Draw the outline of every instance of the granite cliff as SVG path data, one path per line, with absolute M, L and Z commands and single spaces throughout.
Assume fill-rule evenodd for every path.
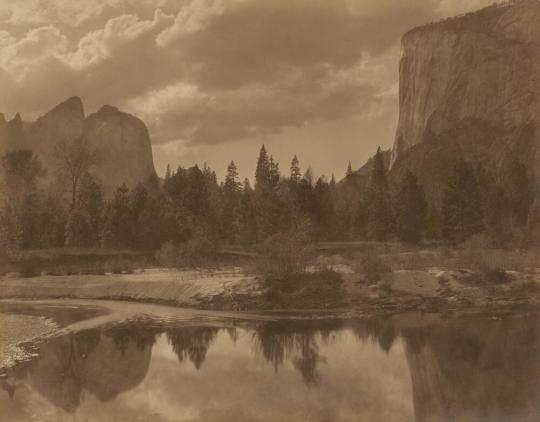
M 18 113 L 11 121 L 6 121 L 4 115 L 0 115 L 0 151 L 22 149 L 29 149 L 39 156 L 48 172 L 50 178 L 53 174 L 56 163 L 55 150 L 61 143 L 80 142 L 84 139 L 92 149 L 98 151 L 100 159 L 97 165 L 92 169 L 92 173 L 101 183 L 105 191 L 109 193 L 122 184 L 132 187 L 139 183 L 147 181 L 154 171 L 150 138 L 145 124 L 139 119 L 110 106 L 104 106 L 97 112 L 85 117 L 82 99 L 73 97 L 58 105 L 34 122 L 24 122 Z
M 402 56 L 400 66 L 400 116 L 391 161 L 391 176 L 398 178 L 408 169 L 413 169 L 424 184 L 429 195 L 437 197 L 440 185 L 445 179 L 453 164 L 453 159 L 460 156 L 498 172 L 504 171 L 505 163 L 510 156 L 517 157 L 527 165 L 538 182 L 540 174 L 540 2 L 536 0 L 519 0 L 490 6 L 477 12 L 416 28 L 405 34 L 402 40 Z

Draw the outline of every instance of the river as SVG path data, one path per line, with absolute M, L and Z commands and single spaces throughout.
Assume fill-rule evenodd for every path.
M 0 379 L 0 421 L 5 422 L 78 422 L 149 421 L 254 422 L 263 421 L 378 422 L 500 421 L 525 422 L 540 420 L 540 317 L 535 314 L 521 314 L 501 318 L 483 317 L 442 318 L 437 316 L 402 316 L 389 319 L 355 320 L 316 319 L 304 320 L 236 317 L 232 316 L 205 318 L 194 314 L 180 318 L 173 315 L 134 314 L 114 319 L 80 306 L 58 308 L 40 305 L 5 305 L 0 307 L 0 318 L 40 318 L 64 328 L 43 340 L 23 346 L 34 350 L 27 360 L 3 370 Z M 85 325 L 87 319 L 96 323 Z

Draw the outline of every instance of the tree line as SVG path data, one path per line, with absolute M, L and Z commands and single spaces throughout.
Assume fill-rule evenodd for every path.
M 91 170 L 100 159 L 83 143 L 62 146 L 57 155 L 58 165 L 55 171 L 55 182 L 43 189 L 41 181 L 47 174 L 38 157 L 28 150 L 7 151 L 2 158 L 3 202 L 0 212 L 0 234 L 3 242 L 17 249 L 59 248 L 63 247 L 156 250 L 169 241 L 178 244 L 197 238 L 233 245 L 252 245 L 260 243 L 279 233 L 286 233 L 300 229 L 306 231 L 313 241 L 366 240 L 387 241 L 396 239 L 413 244 L 426 240 L 440 240 L 458 244 L 483 231 L 498 245 L 505 245 L 511 240 L 516 229 L 524 230 L 538 210 L 534 203 L 534 184 L 525 166 L 516 160 L 512 163 L 508 185 L 504 187 L 463 160 L 458 161 L 444 189 L 441 205 L 429 202 L 416 176 L 410 171 L 398 182 L 390 183 L 380 147 L 374 157 L 371 174 L 364 186 L 359 186 L 350 165 L 345 179 L 338 183 L 333 176 L 315 178 L 310 168 L 302 171 L 298 157 L 294 156 L 285 175 L 263 144 L 258 157 L 253 186 L 248 179 L 240 182 L 235 162 L 229 163 L 224 181 L 218 182 L 215 172 L 209 166 L 168 169 L 163 180 L 154 174 L 146 181 L 130 189 L 123 184 L 111 195 L 106 196 Z

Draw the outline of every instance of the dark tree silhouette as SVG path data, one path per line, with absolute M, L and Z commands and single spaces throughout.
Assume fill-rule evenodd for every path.
M 426 210 L 427 206 L 423 189 L 418 185 L 417 178 L 409 171 L 402 181 L 398 189 L 395 208 L 396 212 L 396 231 L 398 236 L 403 242 L 415 244 L 419 242 L 422 238 L 425 227 Z

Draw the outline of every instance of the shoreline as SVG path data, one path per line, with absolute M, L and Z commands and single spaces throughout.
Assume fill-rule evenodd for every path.
M 508 282 L 490 285 L 475 283 L 475 274 L 469 271 L 430 269 L 393 271 L 387 281 L 367 284 L 358 273 L 343 265 L 336 269 L 342 279 L 342 293 L 331 300 L 324 293 L 319 295 L 310 291 L 306 300 L 301 293 L 286 302 L 269 298 L 259 278 L 236 267 L 223 268 L 216 270 L 203 269 L 195 270 L 151 269 L 131 274 L 55 276 L 43 276 L 28 278 L 0 278 L 0 300 L 56 300 L 61 299 L 123 302 L 140 303 L 207 311 L 244 312 L 254 312 L 268 315 L 287 314 L 321 315 L 328 314 L 357 317 L 384 316 L 416 311 L 420 312 L 448 314 L 463 312 L 502 314 L 519 310 L 540 310 L 540 273 L 528 274 L 509 273 L 511 277 Z

